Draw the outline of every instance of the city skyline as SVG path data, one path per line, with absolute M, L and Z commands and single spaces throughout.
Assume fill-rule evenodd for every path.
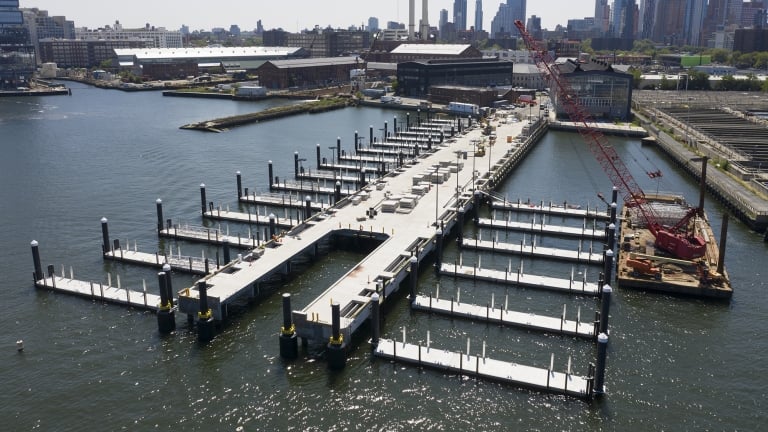
M 256 29 L 256 21 L 261 20 L 265 29 L 282 28 L 287 31 L 298 31 L 318 25 L 322 27 L 346 28 L 351 25 L 366 26 L 369 17 L 377 17 L 382 27 L 389 21 L 408 23 L 408 0 L 384 2 L 370 0 L 339 2 L 346 4 L 342 7 L 329 7 L 327 3 L 304 0 L 295 0 L 282 3 L 284 8 L 260 8 L 245 0 L 223 0 L 217 3 L 217 7 L 200 12 L 188 7 L 188 2 L 180 0 L 169 0 L 162 2 L 151 2 L 147 0 L 134 0 L 129 8 L 121 9 L 99 8 L 93 7 L 93 3 L 82 0 L 72 0 L 65 2 L 54 0 L 20 0 L 20 7 L 48 10 L 50 15 L 64 15 L 78 27 L 98 28 L 119 21 L 126 28 L 138 28 L 148 24 L 177 31 L 183 25 L 189 26 L 190 30 L 209 30 L 215 27 L 229 28 L 231 24 L 237 24 L 244 30 Z M 590 17 L 594 8 L 594 0 L 545 0 L 529 4 L 527 14 L 541 16 L 542 27 L 552 29 L 559 24 L 565 26 L 568 19 Z M 430 0 L 429 5 L 429 22 L 435 27 L 439 21 L 440 9 L 447 9 L 452 20 L 454 0 Z M 483 8 L 486 12 L 483 21 L 483 28 L 488 29 L 501 0 L 483 0 Z M 474 23 L 474 6 L 467 10 L 467 23 Z M 417 10 L 421 10 L 421 0 L 417 0 Z M 302 15 L 297 17 L 295 11 L 302 11 Z

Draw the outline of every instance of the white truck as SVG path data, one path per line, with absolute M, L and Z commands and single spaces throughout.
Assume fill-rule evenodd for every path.
M 479 115 L 480 111 L 478 104 L 473 104 L 457 102 L 450 102 L 447 108 L 450 111 L 455 113 L 464 114 Z

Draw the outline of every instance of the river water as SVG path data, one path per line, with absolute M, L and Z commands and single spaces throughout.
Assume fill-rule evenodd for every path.
M 264 191 L 268 160 L 273 160 L 277 176 L 292 176 L 294 150 L 313 168 L 316 143 L 329 160 L 337 135 L 348 152 L 356 129 L 365 137 L 371 124 L 377 130 L 401 112 L 361 108 L 277 120 L 215 134 L 179 130 L 182 124 L 220 116 L 250 112 L 287 101 L 247 102 L 166 98 L 157 93 L 122 93 L 73 84 L 73 96 L 0 100 L 0 200 L 2 204 L 0 254 L 4 278 L 0 346 L 0 424 L 7 430 L 429 430 L 761 430 L 768 421 L 768 402 L 766 259 L 768 248 L 760 236 L 732 219 L 726 264 L 736 292 L 729 304 L 617 289 L 613 291 L 605 398 L 593 403 L 371 359 L 366 341 L 354 350 L 344 371 L 331 373 L 322 357 L 302 350 L 300 360 L 285 364 L 278 356 L 277 335 L 281 322 L 278 294 L 236 312 L 210 344 L 201 347 L 181 316 L 176 334 L 160 338 L 153 314 L 37 290 L 33 288 L 30 240 L 39 240 L 43 264 L 71 266 L 77 279 L 100 281 L 120 275 L 123 286 L 156 288 L 156 271 L 102 261 L 99 218 L 109 217 L 111 235 L 147 251 L 183 248 L 182 254 L 198 255 L 204 247 L 156 239 L 154 200 L 162 197 L 167 218 L 199 224 L 199 184 L 205 182 L 209 200 L 236 207 L 235 171 L 242 171 L 244 186 Z M 424 341 L 429 330 L 433 346 L 463 351 L 468 337 L 475 355 L 485 341 L 489 357 L 546 368 L 554 352 L 556 370 L 564 371 L 570 355 L 574 373 L 584 376 L 596 350 L 592 341 L 451 319 L 411 311 L 402 297 L 387 312 L 382 336 L 400 339 L 404 326 L 409 341 Z M 508 197 L 596 205 L 598 191 L 610 196 L 609 181 L 577 135 L 550 132 L 498 191 Z M 462 301 L 480 303 L 507 298 L 510 309 L 559 316 L 565 303 L 571 316 L 591 317 L 599 305 L 594 299 L 436 277 L 432 271 L 421 272 L 418 291 L 447 297 L 461 294 Z M 612 141 L 644 190 L 680 191 L 695 203 L 698 186 L 655 151 L 630 138 Z M 354 252 L 340 251 L 328 254 L 279 289 L 294 294 L 294 309 L 303 307 L 362 258 Z M 526 272 L 567 276 L 572 266 L 540 261 L 524 263 Z M 711 200 L 706 209 L 718 234 L 723 209 Z M 483 254 L 483 267 L 506 268 L 509 258 Z M 173 287 L 189 286 L 194 279 L 177 274 Z M 452 244 L 446 251 L 445 261 L 458 260 L 459 250 Z M 643 172 L 662 169 L 663 178 L 650 180 Z M 478 255 L 464 250 L 464 263 L 476 262 Z M 519 241 L 517 234 L 500 234 L 500 240 Z M 595 279 L 597 268 L 576 268 Z M 24 339 L 24 352 L 15 350 L 18 339 Z

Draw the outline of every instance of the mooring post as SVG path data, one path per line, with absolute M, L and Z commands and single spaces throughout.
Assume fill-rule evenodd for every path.
M 707 171 L 708 161 L 709 160 L 708 156 L 703 156 L 702 161 L 700 183 L 698 214 L 700 216 L 704 216 L 704 207 L 706 192 Z
M 102 246 L 103 254 L 105 254 L 111 251 L 111 246 L 108 227 L 108 220 L 106 217 L 102 217 L 101 221 L 102 235 L 103 242 Z
M 607 235 L 607 239 L 608 243 L 607 244 L 607 249 L 613 251 L 615 246 L 616 224 L 612 223 L 608 225 Z
M 367 185 L 366 178 L 366 169 L 364 166 L 360 171 L 360 185 L 359 189 L 362 190 Z
M 726 242 L 728 230 L 729 218 L 728 213 L 724 213 L 721 228 L 719 248 L 719 257 L 717 265 L 717 274 L 723 275 L 724 270 L 724 266 L 726 251 Z
M 463 207 L 458 209 L 458 218 L 456 228 L 457 226 L 457 244 L 460 249 L 463 245 L 463 228 L 465 221 L 465 210 Z
M 410 128 L 410 112 L 407 112 L 406 115 L 406 130 L 409 130 Z
M 435 270 L 439 275 L 442 262 L 443 250 L 443 231 L 439 227 L 436 231 L 436 255 Z
M 356 152 L 358 149 L 359 138 L 359 134 L 357 130 L 354 133 L 354 148 Z M 339 159 L 341 156 L 341 154 L 339 154 Z
M 198 341 L 202 343 L 207 343 L 213 339 L 214 331 L 214 321 L 212 312 L 208 305 L 207 294 L 207 283 L 204 281 L 199 281 L 197 285 L 199 296 L 199 307 L 197 327 L 198 331 Z
M 307 220 L 312 217 L 312 209 L 311 196 L 307 195 L 305 198 L 305 220 Z
M 373 125 L 370 125 L 369 128 L 369 147 L 373 145 L 374 140 L 373 129 Z
M 176 329 L 175 316 L 175 312 L 173 309 L 169 296 L 170 293 L 166 286 L 167 277 L 165 272 L 158 272 L 158 280 L 161 302 L 158 308 L 157 316 L 158 330 L 160 334 L 168 334 Z
M 601 301 L 600 324 L 599 332 L 606 334 L 608 333 L 608 326 L 610 307 L 612 292 L 611 285 L 607 284 L 603 286 Z
M 618 201 L 618 187 L 614 186 L 612 189 L 612 194 L 611 203 L 617 203 Z
M 316 166 L 318 170 L 319 171 L 321 167 L 321 150 L 320 145 L 318 142 L 316 145 Z
M 334 205 L 340 201 L 341 201 L 341 193 L 342 183 L 338 180 L 335 184 L 334 197 Z
M 337 137 L 336 146 L 336 156 L 333 160 L 334 162 L 340 158 L 341 156 L 341 137 Z
M 40 257 L 39 252 L 39 244 L 35 239 L 31 243 L 31 247 L 33 258 L 34 271 L 35 283 L 40 280 L 44 278 Z
M 331 306 L 332 310 L 332 333 L 327 348 L 327 358 L 329 363 L 329 367 L 334 370 L 340 370 L 345 367 L 346 359 L 345 347 L 346 347 L 343 336 L 340 331 L 340 306 L 338 302 L 334 302 Z
M 479 212 L 482 194 L 480 191 L 475 191 L 473 195 L 473 212 L 474 222 L 477 224 L 479 221 Z
M 396 135 L 398 131 L 397 128 L 397 117 L 396 114 L 393 118 L 393 135 Z
M 170 265 L 166 263 L 163 265 L 162 270 L 165 274 L 165 287 L 167 295 L 167 298 L 171 308 L 173 308 L 174 303 L 174 299 L 172 281 L 172 270 Z
M 271 191 L 273 190 L 273 183 L 274 179 L 273 170 L 273 163 L 270 159 L 270 161 L 268 161 L 268 190 Z
M 611 249 L 606 249 L 604 256 L 604 267 L 605 283 L 608 284 L 612 283 L 613 277 L 614 257 L 614 253 Z
M 432 149 L 432 138 L 431 133 L 428 137 L 428 143 L 427 148 L 430 152 Z M 419 144 L 418 145 L 418 140 L 417 143 L 417 148 Z
M 298 179 L 299 175 L 299 153 L 300 152 L 296 151 L 294 153 L 294 165 L 295 179 Z
M 388 123 L 386 120 L 384 123 L 383 137 L 383 141 L 387 141 L 386 140 L 388 136 Z
M 205 214 L 207 210 L 206 187 L 204 183 L 201 183 L 200 186 L 201 207 L 202 214 L 205 215 Z
M 618 220 L 617 217 L 617 207 L 618 207 L 615 201 L 611 203 L 610 208 L 610 212 L 609 216 L 610 218 L 610 222 L 608 223 L 616 225 Z
M 292 322 L 291 309 L 291 295 L 288 293 L 283 293 L 282 300 L 283 324 L 281 328 L 279 339 L 280 356 L 285 359 L 296 359 L 298 356 L 298 338 L 295 330 L 295 326 Z
M 412 305 L 415 300 L 416 294 L 416 290 L 418 278 L 418 259 L 415 255 L 410 258 L 410 293 L 409 300 Z
M 421 119 L 420 114 L 421 110 L 419 109 L 417 109 L 417 126 L 420 127 L 421 125 Z
M 270 238 L 274 239 L 276 235 L 276 217 L 273 213 L 269 213 L 269 230 Z
M 241 173 L 240 171 L 236 171 L 236 178 L 237 192 L 237 196 L 238 200 L 243 196 L 242 189 L 242 180 Z
M 229 240 L 228 238 L 224 238 L 222 241 L 223 254 L 224 260 L 225 265 L 229 263 L 231 260 L 231 254 Z
M 158 198 L 156 201 L 157 224 L 157 227 L 158 233 L 162 231 L 164 227 L 164 221 L 162 204 L 162 200 Z
M 376 348 L 378 345 L 380 337 L 380 297 L 378 293 L 373 293 L 371 297 L 371 317 L 372 339 L 371 338 L 372 349 Z
M 595 387 L 594 391 L 597 397 L 602 396 L 605 392 L 604 387 L 604 383 L 606 363 L 607 352 L 608 336 L 604 333 L 600 333 L 598 336 L 598 350 L 596 368 Z

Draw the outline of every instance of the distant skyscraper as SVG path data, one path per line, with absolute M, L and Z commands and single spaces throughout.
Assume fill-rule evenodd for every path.
M 448 22 L 448 10 L 446 9 L 442 9 L 440 10 L 439 21 L 439 31 L 442 39 L 444 37 L 446 29 L 446 25 Z
M 598 29 L 602 35 L 608 31 L 610 26 L 610 14 L 611 10 L 607 0 L 595 0 L 595 11 L 594 15 L 595 21 L 595 25 Z
M 530 33 L 533 38 L 537 40 L 541 40 L 542 38 L 541 18 L 536 16 L 537 15 L 532 15 L 528 20 L 526 26 L 527 31 Z
M 517 19 L 525 23 L 526 17 L 526 0 L 507 0 L 506 4 L 502 3 L 496 15 L 492 21 L 491 31 L 492 37 L 497 37 L 496 33 L 509 33 L 516 36 L 517 31 L 514 23 Z
M 701 33 L 706 13 L 707 0 L 688 0 L 686 5 L 684 35 L 684 42 L 686 45 L 697 46 L 701 45 L 702 37 Z
M 526 19 L 526 0 L 507 0 L 507 4 L 510 6 L 511 10 L 513 25 L 514 28 L 514 21 L 519 20 L 525 23 Z
M 658 5 L 656 20 L 654 26 L 653 35 L 652 39 L 656 42 L 674 45 L 680 45 L 685 39 L 684 29 L 685 25 L 685 13 L 687 0 L 663 0 L 663 5 Z
M 453 18 L 455 27 L 457 31 L 462 31 L 467 29 L 467 0 L 454 0 L 453 9 Z
M 483 30 L 483 19 L 482 0 L 477 0 L 476 2 L 475 13 L 475 31 L 478 32 Z
M 614 0 L 614 4 L 612 10 L 611 35 L 614 37 L 630 39 L 634 38 L 636 30 L 636 21 L 635 19 L 637 6 L 636 5 L 635 0 Z
M 368 20 L 368 31 L 371 32 L 375 32 L 379 30 L 379 22 L 378 18 L 374 17 L 370 17 Z
M 656 20 L 658 5 L 658 0 L 643 0 L 641 6 L 638 27 L 639 32 L 638 37 L 640 39 L 652 39 L 653 35 L 654 27 Z

